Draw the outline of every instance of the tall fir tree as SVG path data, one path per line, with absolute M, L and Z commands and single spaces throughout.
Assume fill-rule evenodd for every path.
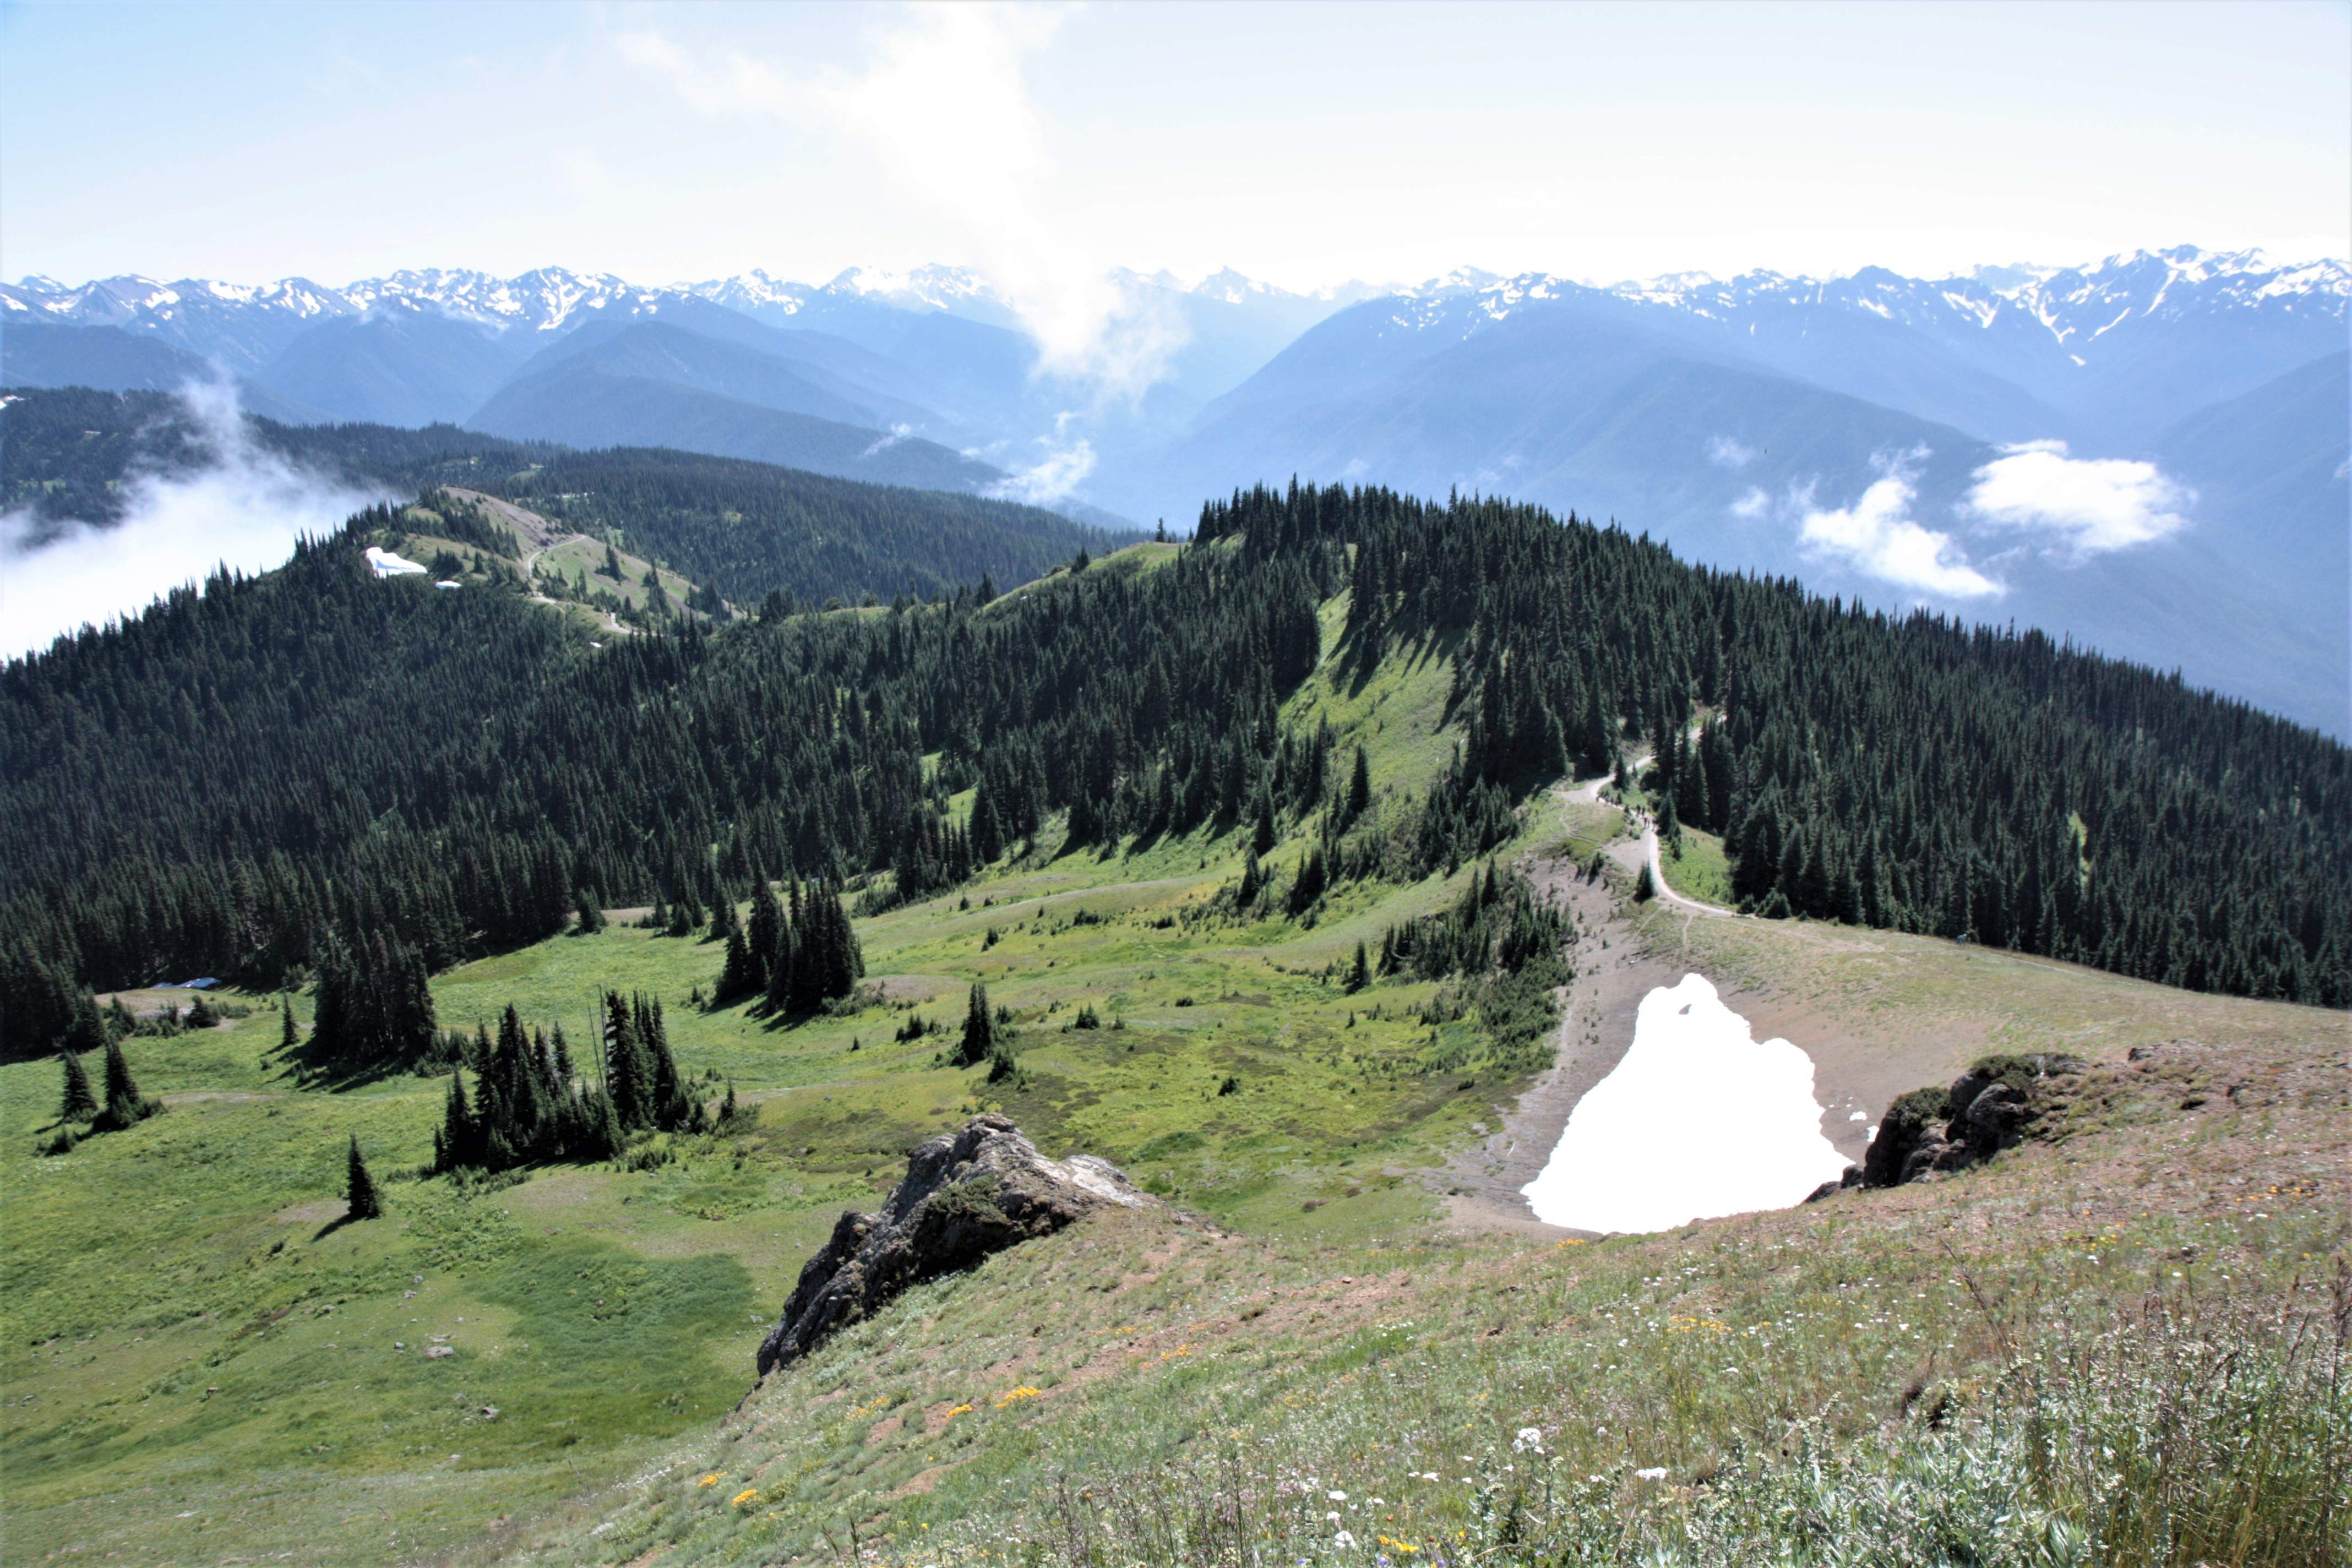
M 379 1190 L 366 1165 L 354 1132 L 351 1137 L 348 1150 L 346 1191 L 347 1218 L 352 1221 L 374 1219 L 383 1216 L 383 1207 Z
M 1356 750 L 1345 806 L 1346 818 L 1351 822 L 1370 806 L 1371 796 L 1371 782 L 1367 752 L 1360 744 Z
M 995 1055 L 996 1047 L 995 1026 L 983 984 L 975 983 L 969 993 L 967 1013 L 953 1063 L 957 1067 L 975 1066 Z
M 63 1068 L 63 1088 L 58 1119 L 60 1122 L 93 1120 L 100 1109 L 88 1073 L 78 1053 L 69 1048 L 60 1052 Z
M 122 1130 L 155 1114 L 161 1106 L 142 1094 L 133 1079 L 120 1042 L 109 1039 L 104 1047 L 104 1106 L 97 1123 L 103 1130 Z

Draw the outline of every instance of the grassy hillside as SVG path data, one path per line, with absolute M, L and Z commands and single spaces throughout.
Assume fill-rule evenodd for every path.
M 1394 976 L 1350 997 L 1338 981 L 1358 942 L 1448 901 L 1471 872 L 1347 885 L 1307 924 L 1212 910 L 1244 861 L 1248 825 L 1064 852 L 1059 828 L 967 887 L 857 921 L 872 992 L 794 1027 L 694 1003 L 719 971 L 718 947 L 616 923 L 459 966 L 432 981 L 443 1025 L 492 1024 L 504 1007 L 585 1041 L 604 987 L 660 996 L 681 1068 L 709 1098 L 730 1081 L 758 1118 L 715 1137 L 653 1136 L 617 1163 L 421 1180 L 446 1080 L 396 1075 L 341 1094 L 300 1089 L 279 1054 L 273 1001 L 215 1031 L 130 1041 L 128 1059 L 163 1116 L 41 1158 L 59 1086 L 54 1060 L 0 1065 L 0 1182 L 12 1220 L 0 1262 L 0 1458 L 11 1560 L 140 1563 L 262 1558 L 299 1541 L 306 1563 L 841 1561 L 928 1563 L 1024 1561 L 1209 1559 L 1202 1531 L 1303 1557 L 1514 1561 L 1608 1525 L 1664 1532 L 1789 1482 L 1777 1457 L 1797 1444 L 1866 1498 L 1879 1447 L 1953 1468 L 1955 1519 L 1999 1489 L 2014 1363 L 2062 1369 L 2126 1317 L 2148 1326 L 2135 1363 L 2212 1373 L 2196 1335 L 2248 1343 L 2239 1313 L 2308 1305 L 2346 1245 L 2344 1016 L 2201 995 L 1916 935 L 1632 910 L 1572 870 L 1622 833 L 1615 811 L 1539 794 L 1499 852 L 1575 889 L 1580 977 L 1621 963 L 1708 972 L 1748 1016 L 1816 1051 L 1823 1090 L 1891 1097 L 1985 1049 L 2063 1048 L 2111 1067 L 2067 1113 L 2067 1138 L 1948 1182 L 1628 1240 L 1466 1226 L 1448 1203 L 1452 1162 L 1498 1136 L 1549 1138 L 1525 1080 L 1454 1068 L 1476 1021 L 1423 1022 L 1437 984 Z M 929 1287 L 741 1399 L 758 1340 L 835 1215 L 894 1183 L 908 1145 L 984 1106 L 1006 1109 L 1047 1151 L 1104 1153 L 1172 1206 L 1088 1224 Z M 1337 755 L 1370 757 L 1377 816 L 1426 793 L 1453 752 L 1448 650 L 1423 643 L 1361 674 L 1333 650 L 1285 704 L 1286 724 L 1333 723 Z M 973 980 L 1013 1014 L 1019 1072 L 999 1085 L 940 1063 Z M 340 1225 L 344 1139 L 356 1132 L 386 1190 L 387 1218 Z M 2344 1409 L 2221 1378 L 2216 1386 L 2284 1431 Z M 1561 1041 L 1623 1048 L 1578 980 Z M 1149 573 L 1171 552 L 1145 545 L 1089 570 Z M 2195 1333 L 2142 1311 L 2151 1299 L 2182 1302 Z M 2274 1491 L 2311 1486 L 2303 1440 Z M 1971 1470 L 1943 1436 L 1985 1433 Z M 1303 833 L 1267 858 L 1286 868 L 1307 849 Z

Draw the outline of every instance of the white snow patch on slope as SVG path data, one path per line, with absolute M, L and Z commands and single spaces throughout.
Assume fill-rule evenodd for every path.
M 370 546 L 363 552 L 368 562 L 377 578 L 406 574 L 419 574 L 427 571 L 425 566 L 380 547 Z
M 1523 1189 L 1536 1215 L 1548 1223 L 1595 1232 L 1641 1233 L 1667 1229 L 1696 1219 L 1793 1206 L 1822 1183 L 1839 1178 L 1847 1163 L 1820 1130 L 1823 1110 L 1813 1096 L 1813 1064 L 1805 1052 L 1783 1038 L 1755 1042 L 1747 1021 L 1721 1003 L 1713 985 L 1694 973 L 1675 986 L 1654 988 L 1640 1004 L 1633 1043 L 1618 1067 L 1579 1101 L 1545 1170 Z

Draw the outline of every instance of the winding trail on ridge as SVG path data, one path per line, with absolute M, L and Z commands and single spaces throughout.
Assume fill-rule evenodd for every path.
M 1627 875 L 1647 863 L 1659 900 L 1682 911 L 1686 928 L 1684 953 L 1639 940 L 1619 889 L 1605 879 L 1591 879 L 1572 859 L 1535 858 L 1523 867 L 1538 889 L 1566 903 L 1577 916 L 1570 957 L 1576 974 L 1558 996 L 1560 1016 L 1554 1059 L 1494 1121 L 1476 1124 L 1481 1139 L 1425 1174 L 1447 1203 L 1450 1223 L 1457 1228 L 1558 1237 L 1580 1234 L 1538 1220 L 1519 1189 L 1542 1172 L 1577 1102 L 1614 1068 L 1633 1042 L 1641 1002 L 1654 989 L 1675 985 L 1688 971 L 1686 922 L 1698 918 L 1754 919 L 1675 892 L 1665 882 L 1658 835 L 1647 814 L 1622 807 L 1642 828 L 1639 841 L 1616 840 L 1603 851 Z M 1600 792 L 1611 780 L 1605 773 L 1578 785 L 1558 785 L 1557 797 L 1574 805 L 1604 806 Z M 1637 773 L 1653 760 L 1648 753 L 1628 761 L 1629 772 Z
M 1694 899 L 1672 888 L 1664 874 L 1660 840 L 1654 817 L 1647 812 L 1629 805 L 1622 808 L 1641 827 L 1640 850 L 1633 869 L 1646 862 L 1658 900 L 1693 914 L 1716 918 L 1757 919 L 1738 910 Z M 1609 780 L 1605 774 L 1569 792 L 1566 798 L 1578 804 L 1601 805 L 1600 791 Z M 1628 773 L 1636 775 L 1654 760 L 1654 753 L 1646 753 L 1628 763 Z

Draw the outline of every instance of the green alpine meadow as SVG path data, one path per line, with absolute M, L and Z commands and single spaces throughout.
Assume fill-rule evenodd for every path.
M 2352 1568 L 2352 6 L 2235 3 L 1843 5 L 1009 0 L 324 7 L 0 4 L 0 1568 Z

